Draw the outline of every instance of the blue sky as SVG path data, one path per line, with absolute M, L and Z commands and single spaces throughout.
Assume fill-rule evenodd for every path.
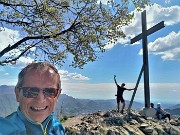
M 142 55 L 142 45 L 141 41 L 137 42 L 132 45 L 129 43 L 131 38 L 141 33 L 141 18 L 140 14 L 135 11 L 131 11 L 135 13 L 135 18 L 129 26 L 123 28 L 123 30 L 127 36 L 126 39 L 119 39 L 117 44 L 110 44 L 106 46 L 106 52 L 102 54 L 99 54 L 99 58 L 96 62 L 90 63 L 84 66 L 84 69 L 75 69 L 68 66 L 68 59 L 64 67 L 58 68 L 61 75 L 63 93 L 67 94 L 76 98 L 101 99 L 115 99 L 116 87 L 114 83 L 113 76 L 116 75 L 117 77 L 117 82 L 120 84 L 125 81 L 127 88 L 134 88 L 141 68 L 143 60 Z M 180 103 L 179 99 L 180 95 L 180 5 L 179 0 L 154 0 L 154 5 L 146 8 L 147 29 L 164 20 L 166 27 L 149 36 L 148 37 L 149 60 L 150 84 L 150 93 L 152 102 L 159 102 Z M 25 66 L 27 63 L 32 61 L 31 57 L 28 59 L 22 57 L 19 61 L 17 65 L 0 67 L 0 85 L 6 84 L 7 85 L 15 85 L 17 81 L 17 76 L 21 68 Z M 0 51 L 6 45 L 11 43 L 8 37 L 13 34 L 18 37 L 19 33 L 17 30 L 9 29 L 7 27 L 5 32 L 0 32 Z M 141 82 L 138 88 L 135 98 L 136 101 L 144 102 L 143 78 L 141 78 Z M 125 99 L 130 100 L 133 92 L 126 91 L 124 94 Z M 101 1 L 105 3 L 107 0 Z

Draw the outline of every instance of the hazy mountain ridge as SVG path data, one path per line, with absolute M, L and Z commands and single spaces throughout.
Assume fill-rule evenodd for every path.
M 116 108 L 116 101 L 115 99 L 103 100 L 98 100 L 84 99 L 80 99 L 74 98 L 65 94 L 61 94 L 56 106 L 55 111 L 58 113 L 56 114 L 67 115 L 76 115 L 83 114 L 94 113 L 98 111 L 106 111 L 111 110 Z M 1 85 L 0 88 L 0 116 L 4 116 L 3 117 L 17 110 L 18 104 L 16 101 L 14 91 L 14 86 Z M 176 104 L 178 105 L 175 105 L 166 109 L 166 111 L 167 111 L 174 115 L 180 115 L 180 104 Z M 139 109 L 143 107 L 143 104 L 138 102 L 134 102 L 132 108 L 133 109 Z M 129 101 L 126 101 L 126 107 L 128 107 Z
M 14 90 L 15 86 L 13 86 L 1 85 L 0 88 L 0 95 L 9 94 L 11 95 L 12 93 L 14 96 Z
M 69 111 L 71 115 L 72 114 L 75 114 L 73 115 L 82 114 L 93 113 L 99 111 L 104 111 L 111 110 L 116 108 L 116 101 L 115 99 L 103 100 L 98 100 L 82 99 L 77 99 L 72 97 L 65 94 L 62 94 L 59 101 L 58 102 L 56 106 L 56 108 L 61 108 L 61 109 L 62 114 L 68 114 Z M 136 109 L 138 108 L 142 108 L 143 104 L 136 102 L 134 102 L 132 108 Z M 127 101 L 127 106 L 129 103 L 129 101 Z
M 172 110 L 175 109 L 180 108 L 180 104 L 176 104 L 176 105 L 169 107 L 168 109 Z

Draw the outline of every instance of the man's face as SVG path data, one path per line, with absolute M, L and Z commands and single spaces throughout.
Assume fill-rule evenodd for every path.
M 16 90 L 16 98 L 20 105 L 20 108 L 23 114 L 30 120 L 36 122 L 43 122 L 53 111 L 59 96 L 61 91 L 61 88 L 58 92 L 58 94 L 55 98 L 45 97 L 42 90 L 44 88 L 53 88 L 57 89 L 58 80 L 57 76 L 53 70 L 51 69 L 50 69 L 45 72 L 41 73 L 35 70 L 29 70 L 27 74 L 26 74 L 24 78 L 24 82 L 22 87 L 36 87 L 41 89 L 37 97 L 35 98 L 28 98 L 23 96 L 23 90 Z

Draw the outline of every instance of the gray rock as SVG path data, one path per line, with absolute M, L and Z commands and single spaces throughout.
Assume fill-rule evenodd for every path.
M 127 117 L 127 113 L 123 115 L 113 110 L 106 112 L 102 112 L 98 111 L 97 113 L 87 115 L 82 118 L 81 119 L 82 122 L 78 124 L 65 127 L 67 135 L 180 135 L 180 116 L 172 116 L 172 117 L 171 121 L 165 119 L 165 120 L 150 119 L 146 119 L 141 116 L 138 112 L 134 111 L 132 111 L 132 115 Z
M 130 135 L 145 135 L 142 131 L 135 127 L 127 124 L 124 126 L 123 126 L 127 131 Z
M 180 127 L 171 126 L 170 129 L 170 135 L 180 135 Z
M 107 131 L 107 135 L 116 135 L 114 131 L 110 129 L 110 130 Z
M 162 126 L 160 125 L 156 125 L 156 127 L 154 129 L 157 131 L 158 135 L 167 135 L 169 134 L 164 131 Z
M 133 119 L 134 120 L 132 120 L 128 122 L 132 125 L 140 125 L 137 121 Z
M 144 133 L 147 135 L 152 135 L 153 131 L 154 131 L 153 127 L 148 127 L 150 126 L 146 127 L 144 130 Z

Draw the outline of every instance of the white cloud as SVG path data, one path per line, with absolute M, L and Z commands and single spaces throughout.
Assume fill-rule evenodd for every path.
M 147 24 L 147 29 L 162 21 L 164 21 L 165 25 L 167 25 L 167 26 L 176 24 L 180 22 L 180 14 L 178 14 L 180 11 L 180 7 L 178 6 L 174 6 L 168 7 L 166 8 L 161 6 L 157 4 L 152 5 L 154 6 L 147 6 L 146 10 Z M 141 25 L 141 13 L 139 12 L 134 11 L 134 19 L 130 25 L 128 26 L 123 27 L 123 30 L 127 36 L 131 36 L 133 34 L 140 34 L 142 30 Z
M 64 70 L 60 70 L 58 71 L 60 75 L 68 74 L 68 71 Z
M 75 80 L 91 80 L 87 77 L 83 76 L 80 74 L 76 74 L 71 77 Z
M 19 31 L 10 29 L 3 27 L 5 28 L 0 27 L 0 51 L 1 51 L 6 47 L 9 45 L 11 45 L 15 43 L 20 39 L 20 35 Z M 17 64 L 16 65 L 12 65 L 12 67 L 23 67 L 29 63 L 30 63 L 34 60 L 29 57 L 25 58 L 26 57 L 22 57 L 17 60 Z M 8 53 L 4 55 L 6 57 L 10 55 L 8 54 L 13 54 L 14 56 L 18 56 L 20 53 L 19 49 L 15 49 L 13 50 Z
M 73 80 L 84 81 L 89 80 L 91 79 L 87 77 L 77 73 L 69 73 L 68 71 L 64 70 L 59 70 L 59 73 L 61 77 L 61 80 L 65 80 L 63 81 L 68 80 Z
M 180 23 L 180 13 L 179 15 L 180 10 L 180 6 L 163 7 L 155 3 L 155 4 L 151 6 L 147 6 L 146 9 L 147 26 L 147 30 L 148 29 L 158 23 L 162 21 L 164 21 L 165 25 L 167 26 L 174 25 Z M 131 23 L 127 26 L 124 26 L 122 29 L 125 34 L 126 34 L 126 38 L 124 39 L 119 39 L 117 43 L 120 43 L 125 45 L 129 45 L 130 43 L 130 39 L 131 39 L 136 36 L 134 35 L 138 35 L 140 34 L 142 30 L 141 25 L 141 12 L 133 11 L 134 13 L 134 18 Z M 106 49 L 109 49 L 115 46 L 117 44 L 108 44 L 108 46 L 106 46 Z M 136 44 L 140 42 L 135 43 Z
M 20 57 L 17 61 L 15 65 L 11 65 L 12 68 L 17 68 L 18 67 L 22 68 L 29 64 L 30 62 L 31 64 L 34 60 L 32 58 L 28 57 Z
M 171 3 L 171 0 L 165 0 L 166 5 L 167 4 Z
M 107 43 L 107 45 L 103 48 L 105 49 L 109 49 L 113 48 L 116 44 L 116 43 L 120 43 L 125 45 L 129 45 L 130 44 L 130 40 L 134 37 L 136 36 L 133 34 L 129 35 L 124 38 L 121 38 L 117 39 L 117 42 L 115 42 L 112 40 L 114 43 Z M 138 41 L 137 43 L 139 43 Z
M 4 28 L 0 27 L 0 51 L 1 51 L 6 47 L 9 45 L 10 45 L 18 41 L 20 37 L 19 31 L 13 30 L 6 28 Z
M 147 11 L 147 21 L 149 25 L 149 27 L 150 27 L 156 24 L 161 21 L 165 21 L 165 25 L 169 26 L 172 25 L 176 24 L 180 22 L 180 13 L 179 15 L 180 10 L 180 6 L 179 6 L 163 7 L 157 4 L 155 4 L 151 7 L 148 6 L 146 9 Z
M 148 46 L 149 50 L 149 52 L 155 55 L 160 55 L 163 60 L 180 60 L 180 44 L 179 46 L 180 40 L 180 31 L 178 32 L 177 33 L 173 31 L 174 32 L 168 33 L 170 34 L 166 36 L 161 38 L 156 39 L 154 42 L 150 42 Z M 142 48 L 139 53 L 141 56 L 142 54 Z

